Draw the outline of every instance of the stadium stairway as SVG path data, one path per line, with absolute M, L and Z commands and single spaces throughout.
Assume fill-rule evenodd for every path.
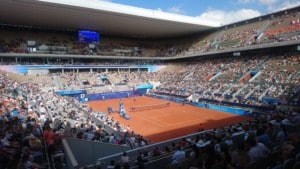
M 215 94 L 220 92 L 221 87 L 219 87 L 219 88 L 213 91 L 212 94 L 212 95 L 216 95 Z
M 259 42 L 259 38 L 260 39 L 264 37 L 264 34 L 263 34 L 265 30 L 269 27 L 272 22 L 273 21 L 268 20 L 266 23 L 261 26 L 257 32 L 257 37 L 255 42 Z M 247 37 L 246 38 L 246 43 L 244 44 L 251 44 L 249 43 L 252 39 L 252 34 Z
M 214 75 L 214 76 L 209 79 L 209 81 L 212 81 L 222 74 L 222 71 L 219 71 L 219 72 Z
M 183 80 L 188 80 L 192 78 L 194 73 L 195 72 L 187 72 L 184 76 Z
M 215 37 L 213 42 L 211 46 L 211 48 L 216 48 L 220 46 L 220 43 L 223 41 L 220 41 L 221 37 L 224 35 L 225 31 L 223 30 L 218 33 L 218 36 Z
M 63 89 L 63 87 L 60 80 L 60 77 L 56 75 L 54 75 L 53 78 L 54 83 L 57 89 Z
M 234 97 L 240 93 L 243 89 L 247 87 L 247 85 L 245 85 L 242 87 L 236 92 L 232 95 Z
M 269 20 L 268 20 L 265 25 L 261 28 L 259 32 L 259 36 L 257 37 L 256 42 L 259 43 L 262 38 L 263 40 L 265 30 L 268 28 L 269 28 L 269 27 L 273 21 Z
M 266 94 L 268 91 L 268 89 L 267 89 L 259 96 L 258 100 L 262 100 L 262 98 L 266 96 Z M 271 85 L 270 89 L 272 87 Z
M 255 89 L 254 89 L 250 91 L 245 95 L 244 99 L 248 99 L 249 97 L 250 95 L 251 97 L 251 93 L 252 95 L 254 91 L 258 88 L 260 87 L 258 86 L 256 86 Z
M 81 88 L 82 88 L 83 90 L 84 86 L 77 73 L 75 77 L 78 82 L 78 83 L 80 87 Z
M 260 76 L 262 72 L 260 70 L 257 74 L 256 72 L 256 75 L 252 77 L 249 81 L 250 82 L 254 81 L 256 78 Z

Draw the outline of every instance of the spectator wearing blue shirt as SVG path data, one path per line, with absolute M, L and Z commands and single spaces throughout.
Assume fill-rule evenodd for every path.
M 180 164 L 184 159 L 185 161 L 186 157 L 185 151 L 183 151 L 181 146 L 178 145 L 176 148 L 176 150 L 172 156 L 172 164 Z
M 16 108 L 14 108 L 11 113 L 11 116 L 14 117 L 18 117 L 19 113 L 18 109 Z
M 271 140 L 268 134 L 266 134 L 264 129 L 262 128 L 258 128 L 260 129 L 257 129 L 256 133 L 258 142 L 262 143 L 266 146 L 270 148 L 271 148 L 272 144 Z

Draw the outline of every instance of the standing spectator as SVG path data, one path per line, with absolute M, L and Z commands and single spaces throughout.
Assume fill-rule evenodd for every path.
M 55 133 L 52 128 L 49 127 L 49 128 L 44 131 L 44 138 L 47 144 L 48 148 L 48 153 L 51 154 L 55 151 L 55 143 L 54 145 L 55 141 L 55 137 L 56 137 Z
M 92 130 L 93 129 L 87 129 L 86 132 L 86 139 L 89 141 L 93 140 L 95 135 L 94 134 Z
M 64 128 L 64 135 L 67 137 L 71 137 L 72 135 L 72 130 L 71 132 L 72 128 L 70 123 L 69 120 L 66 124 L 66 126 Z
M 115 142 L 115 138 L 114 133 L 110 133 L 112 134 L 109 136 L 109 143 L 114 144 Z

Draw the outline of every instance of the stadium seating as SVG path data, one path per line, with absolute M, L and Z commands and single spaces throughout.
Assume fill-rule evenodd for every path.
M 131 70 L 123 69 L 116 71 L 97 72 L 92 68 L 88 70 L 70 69 L 63 71 L 52 70 L 45 74 L 22 74 L 0 71 L 1 92 L 0 103 L 0 168 L 50 168 L 62 168 L 66 163 L 67 152 L 63 151 L 63 141 L 65 137 L 101 143 L 131 147 L 129 164 L 133 169 L 143 164 L 147 167 L 159 167 L 163 164 L 167 168 L 177 168 L 170 164 L 176 146 L 180 145 L 186 154 L 186 159 L 180 163 L 181 169 L 193 167 L 200 168 L 204 167 L 217 169 L 229 167 L 250 168 L 299 168 L 299 131 L 300 66 L 300 53 L 275 53 L 248 55 L 239 57 L 223 55 L 222 51 L 247 47 L 258 44 L 274 44 L 278 42 L 299 40 L 299 12 L 288 12 L 274 15 L 274 17 L 251 20 L 230 25 L 203 34 L 166 39 L 142 39 L 108 36 L 104 36 L 102 41 L 92 49 L 86 44 L 80 44 L 77 40 L 74 32 L 54 31 L 30 28 L 20 29 L 14 26 L 8 27 L 2 26 L 0 30 L 0 53 L 10 55 L 1 57 L 1 65 L 59 65 L 80 66 L 104 65 L 108 67 L 140 65 L 140 62 L 131 61 L 86 59 L 84 55 L 95 56 L 118 56 L 159 57 L 190 56 L 212 52 L 221 52 L 220 57 L 204 59 L 194 59 L 174 62 L 170 61 L 164 62 L 165 68 L 156 72 L 149 72 L 135 69 Z M 162 143 L 154 143 L 116 121 L 105 113 L 93 111 L 87 104 L 81 102 L 74 98 L 59 96 L 56 92 L 64 90 L 79 90 L 84 89 L 90 94 L 132 90 L 136 85 L 147 84 L 151 82 L 160 82 L 159 86 L 149 92 L 156 94 L 184 99 L 193 96 L 195 103 L 200 102 L 220 104 L 253 110 L 263 110 L 252 120 L 212 130 L 199 132 Z M 248 151 L 251 147 L 248 138 L 253 138 L 267 147 L 269 153 L 258 160 L 254 157 L 248 157 Z M 109 161 L 113 159 L 119 164 L 120 154 L 99 159 L 99 166 L 89 165 L 91 167 L 106 167 Z M 17 57 L 8 54 L 27 54 L 32 57 L 41 54 L 53 54 L 53 58 Z M 55 58 L 55 56 L 79 55 L 71 65 L 68 59 Z M 131 108 L 142 110 L 168 105 L 156 105 Z M 36 42 L 35 46 L 28 46 L 28 39 Z M 287 144 L 293 151 L 287 149 Z M 105 80 L 100 78 L 106 76 Z M 78 166 L 83 168 L 87 166 Z
M 270 18 L 266 17 L 253 19 L 248 21 L 236 23 L 224 26 L 216 30 L 208 32 L 205 35 L 201 34 L 191 36 L 191 35 L 174 39 L 162 39 L 158 40 L 152 39 L 143 40 L 132 38 L 119 37 L 104 35 L 101 40 L 101 43 L 96 44 L 94 48 L 90 48 L 88 44 L 81 44 L 78 42 L 76 32 L 53 31 L 37 30 L 33 28 L 21 29 L 18 27 L 1 27 L 0 38 L 0 53 L 19 53 L 42 54 L 63 54 L 86 55 L 113 56 L 165 57 L 180 56 L 186 56 L 210 52 L 221 51 L 236 48 L 245 47 L 258 44 L 264 44 L 295 40 L 300 39 L 297 33 L 300 29 L 299 18 L 299 13 L 294 11 L 288 12 L 284 13 L 279 13 Z M 28 46 L 27 41 L 35 41 L 35 46 Z

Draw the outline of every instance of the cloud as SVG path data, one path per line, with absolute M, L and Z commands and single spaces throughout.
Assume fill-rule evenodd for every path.
M 168 12 L 178 14 L 185 14 L 185 11 L 180 8 L 182 7 L 174 6 L 170 8 L 169 7 Z
M 267 6 L 267 9 L 269 13 L 275 12 L 281 10 L 287 9 L 293 7 L 298 6 L 300 5 L 300 1 L 298 0 L 259 0 L 259 3 L 262 5 Z
M 165 10 L 164 8 L 164 10 L 160 8 L 155 9 L 155 11 L 162 12 L 164 12 L 176 14 L 185 15 L 186 13 L 182 8 L 177 6 L 174 6 L 170 8 Z
M 300 5 L 300 1 L 298 0 L 287 0 L 283 1 L 278 5 L 275 7 L 273 7 L 273 11 L 277 11 L 286 9 L 298 6 Z
M 259 0 L 260 3 L 264 5 L 270 6 L 278 2 L 276 1 L 278 0 Z
M 162 12 L 163 10 L 161 8 L 157 8 L 156 11 Z
M 238 0 L 237 3 L 240 4 L 247 4 L 252 3 L 256 0 Z
M 268 13 L 269 12 L 273 12 L 277 10 L 276 7 L 277 9 L 280 2 L 277 0 L 259 0 L 259 3 L 262 5 L 267 6 Z
M 251 9 L 242 9 L 235 11 L 229 11 L 215 10 L 211 9 L 201 14 L 198 18 L 204 21 L 209 21 L 215 23 L 219 25 L 224 25 L 232 23 L 239 21 L 248 19 L 260 16 L 261 15 L 263 15 L 259 11 Z

